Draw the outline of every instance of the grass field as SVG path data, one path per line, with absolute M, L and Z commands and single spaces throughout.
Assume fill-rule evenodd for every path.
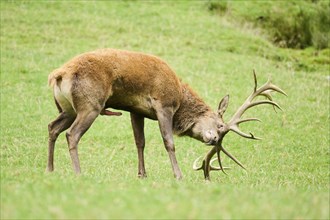
M 1 1 L 1 219 L 111 219 L 227 219 L 231 218 L 266 219 L 329 219 L 329 67 L 330 63 L 329 49 L 317 51 L 312 48 L 301 50 L 283 49 L 273 46 L 259 30 L 249 23 L 236 22 L 236 18 L 230 15 L 220 16 L 209 11 L 205 2 L 173 1 L 169 2 L 63 1 L 56 2 L 40 1 Z M 189 138 L 175 138 L 177 157 L 185 178 L 177 182 L 173 177 L 169 159 L 163 145 L 156 121 L 146 121 L 146 147 L 145 154 L 148 179 L 137 179 L 137 157 L 128 112 L 119 117 L 99 117 L 81 140 L 79 147 L 82 175 L 76 176 L 73 172 L 64 134 L 58 139 L 55 151 L 55 173 L 46 173 L 48 135 L 47 126 L 58 114 L 46 81 L 49 73 L 77 54 L 104 47 L 141 51 L 157 55 L 167 61 L 183 81 L 189 84 L 211 106 L 216 108 L 223 95 L 230 94 L 230 104 L 225 116 L 229 118 L 253 89 L 252 69 L 256 70 L 260 84 L 266 81 L 269 75 L 289 96 L 275 95 L 275 99 L 285 111 L 276 113 L 269 106 L 259 107 L 245 114 L 258 117 L 264 122 L 260 124 L 251 123 L 243 127 L 243 131 L 253 131 L 255 135 L 263 137 L 263 141 L 251 141 L 230 133 L 225 140 L 225 146 L 246 165 L 247 171 L 242 170 L 226 157 L 223 164 L 233 167 L 226 176 L 222 173 L 211 173 L 212 182 L 204 182 L 202 173 L 193 171 L 192 164 L 195 159 L 208 151 L 208 147 Z M 242 11 L 247 2 L 235 5 Z

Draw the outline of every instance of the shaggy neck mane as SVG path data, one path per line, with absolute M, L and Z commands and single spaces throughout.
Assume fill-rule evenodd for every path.
M 179 108 L 175 114 L 174 113 L 173 128 L 174 133 L 180 136 L 187 135 L 189 135 L 190 131 L 190 130 L 195 123 L 197 118 L 198 118 L 205 115 L 206 113 L 211 111 L 211 108 L 186 84 L 182 84 L 183 98 L 183 99 Z

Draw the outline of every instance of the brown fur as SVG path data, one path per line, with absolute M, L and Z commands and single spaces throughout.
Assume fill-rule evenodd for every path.
M 175 106 L 175 110 L 180 104 L 182 97 L 182 91 L 180 81 L 166 63 L 158 58 L 153 56 L 140 53 L 109 49 L 104 49 L 84 54 L 75 57 L 61 68 L 53 72 L 49 78 L 49 85 L 54 86 L 56 80 L 66 78 L 72 81 L 72 94 L 77 103 L 73 103 L 76 109 L 83 105 L 79 102 L 88 102 L 96 107 L 108 108 L 109 107 L 125 110 L 138 112 L 149 118 L 157 119 L 155 114 L 147 109 L 152 100 L 159 100 L 163 106 Z
M 130 111 L 133 130 L 139 157 L 139 176 L 145 176 L 143 153 L 144 145 L 144 117 L 158 121 L 165 147 L 168 152 L 176 178 L 181 178 L 181 172 L 177 164 L 173 139 L 173 132 L 179 135 L 188 135 L 209 144 L 218 139 L 217 126 L 221 121 L 202 100 L 193 91 L 189 86 L 182 83 L 168 65 L 160 59 L 154 56 L 141 53 L 110 49 L 103 49 L 92 52 L 85 53 L 75 57 L 61 67 L 50 74 L 48 80 L 49 84 L 53 89 L 57 107 L 61 110 L 57 119 L 49 124 L 49 151 L 48 170 L 53 171 L 53 155 L 56 138 L 60 133 L 67 129 L 67 139 L 71 157 L 75 171 L 79 174 L 80 170 L 77 147 L 80 138 L 88 129 L 99 114 L 104 115 L 106 107 L 123 110 Z M 107 115 L 121 115 L 115 113 Z
M 196 123 L 196 119 L 197 119 L 206 115 L 207 113 L 212 112 L 211 108 L 207 105 L 205 103 L 187 84 L 182 84 L 183 96 L 183 98 L 180 106 L 178 110 L 174 115 L 173 125 L 173 129 L 176 134 L 180 136 L 185 135 L 191 136 L 191 130 L 192 126 Z

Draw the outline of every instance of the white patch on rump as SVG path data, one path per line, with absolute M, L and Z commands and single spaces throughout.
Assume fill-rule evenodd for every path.
M 54 94 L 55 98 L 62 109 L 63 111 L 68 112 L 76 112 L 73 105 L 71 90 L 71 81 L 67 79 L 63 79 L 60 83 L 56 83 L 54 86 Z

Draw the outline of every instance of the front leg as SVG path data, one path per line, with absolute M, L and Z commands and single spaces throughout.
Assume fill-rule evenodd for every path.
M 173 121 L 173 114 L 171 110 L 172 109 L 163 109 L 159 111 L 158 110 L 157 114 L 159 125 L 160 130 L 166 150 L 167 150 L 171 163 L 173 172 L 176 179 L 182 179 L 182 174 L 177 161 L 175 154 L 175 148 L 173 138 L 173 127 L 172 129 Z

